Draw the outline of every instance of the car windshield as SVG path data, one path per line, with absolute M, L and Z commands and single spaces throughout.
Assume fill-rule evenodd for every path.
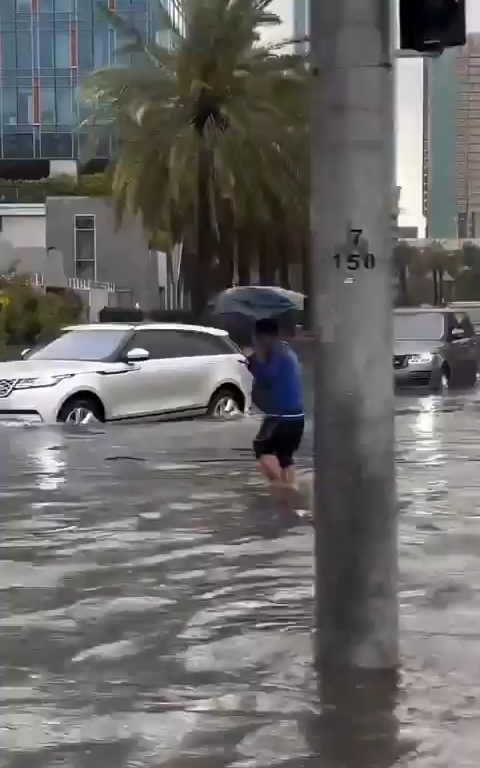
M 68 331 L 56 339 L 30 354 L 28 360 L 60 360 L 83 361 L 101 361 L 110 357 L 118 348 L 126 334 L 124 329 L 86 329 Z
M 394 314 L 394 338 L 397 340 L 441 340 L 444 334 L 444 318 L 441 313 L 427 312 Z

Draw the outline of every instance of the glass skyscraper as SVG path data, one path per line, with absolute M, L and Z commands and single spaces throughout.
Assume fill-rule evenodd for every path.
M 0 161 L 31 160 L 77 160 L 87 137 L 75 131 L 82 116 L 78 96 L 78 87 L 83 77 L 94 69 L 115 64 L 116 32 L 99 13 L 96 0 L 0 0 Z M 162 32 L 161 20 L 155 17 L 155 3 L 148 0 L 105 0 L 109 7 L 116 10 L 129 20 L 146 36 L 168 45 L 168 29 Z M 177 0 L 164 0 L 164 6 L 173 15 L 178 17 Z M 99 147 L 99 157 L 108 158 L 109 146 Z

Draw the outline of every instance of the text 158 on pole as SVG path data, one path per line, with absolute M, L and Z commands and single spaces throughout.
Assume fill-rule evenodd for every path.
M 333 256 L 337 269 L 345 268 L 351 271 L 355 271 L 363 267 L 370 270 L 375 268 L 376 264 L 376 256 L 372 253 L 368 253 L 364 255 L 355 254 L 343 255 L 338 253 Z

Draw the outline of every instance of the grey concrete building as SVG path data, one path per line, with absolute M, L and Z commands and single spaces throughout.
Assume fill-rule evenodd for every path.
M 156 308 L 160 303 L 157 256 L 151 252 L 139 220 L 126 222 L 120 228 L 116 227 L 114 208 L 110 201 L 101 199 L 68 197 L 64 198 L 48 198 L 46 205 L 46 250 L 53 248 L 62 253 L 66 277 L 103 283 L 113 283 L 117 291 L 129 291 L 132 295 L 132 301 L 147 309 Z
M 121 227 L 117 227 L 112 203 L 105 199 L 66 197 L 48 198 L 45 204 L 0 203 L 0 273 L 6 274 L 12 271 L 28 275 L 38 285 L 48 290 L 73 289 L 81 295 L 90 318 L 94 320 L 103 306 L 139 306 L 143 309 L 163 308 L 172 304 L 166 267 L 166 255 L 150 249 L 139 220 L 125 221 Z

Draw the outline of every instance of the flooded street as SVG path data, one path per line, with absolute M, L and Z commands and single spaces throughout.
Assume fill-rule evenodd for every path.
M 249 444 L 258 424 L 249 419 L 232 423 L 184 423 L 77 430 L 0 427 L 0 768 L 118 768 L 162 765 L 168 768 L 341 768 L 323 751 L 321 707 L 312 666 L 313 569 L 311 528 L 294 516 L 278 512 L 253 471 Z M 360 746 L 351 766 L 374 768 L 393 764 L 437 768 L 465 768 L 478 765 L 480 700 L 480 407 L 480 391 L 463 398 L 397 398 L 397 454 L 400 521 L 402 654 L 404 665 L 395 710 L 398 733 L 388 712 L 379 717 L 376 738 L 390 743 L 363 760 Z M 312 438 L 309 430 L 300 461 L 303 471 L 310 472 Z

